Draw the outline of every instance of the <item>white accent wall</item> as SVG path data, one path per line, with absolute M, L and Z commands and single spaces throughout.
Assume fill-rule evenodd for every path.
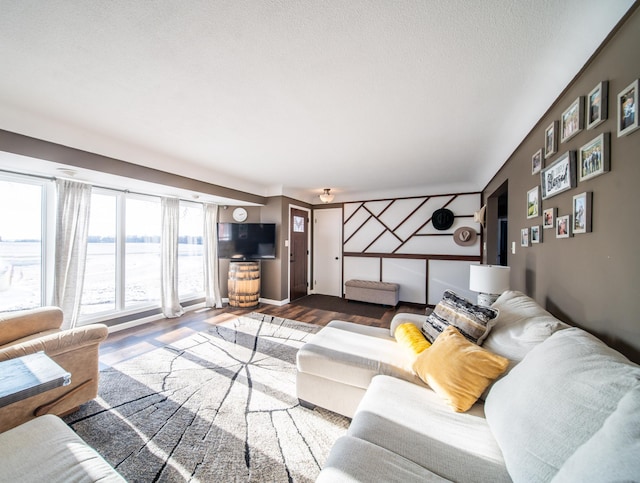
M 474 212 L 479 211 L 481 200 L 479 192 L 345 203 L 343 211 L 343 230 L 344 282 L 354 279 L 373 280 L 397 283 L 400 287 L 400 301 L 424 304 L 436 304 L 441 298 L 443 292 L 448 288 L 474 300 L 476 295 L 468 290 L 469 265 L 481 261 L 481 226 L 474 222 Z M 455 217 L 453 225 L 448 230 L 436 230 L 431 220 L 433 212 L 441 207 L 452 211 Z M 460 247 L 453 239 L 453 234 L 458 227 L 471 227 L 477 234 L 475 244 Z

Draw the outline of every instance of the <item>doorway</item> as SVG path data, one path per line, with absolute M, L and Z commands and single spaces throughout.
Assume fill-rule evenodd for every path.
M 291 207 L 290 212 L 290 219 L 289 250 L 290 264 L 289 271 L 290 277 L 289 300 L 292 301 L 305 296 L 308 294 L 308 274 L 309 252 L 308 248 L 309 226 L 309 212 L 298 208 Z
M 488 197 L 487 202 L 486 220 L 487 234 L 487 264 L 508 266 L 508 179 Z

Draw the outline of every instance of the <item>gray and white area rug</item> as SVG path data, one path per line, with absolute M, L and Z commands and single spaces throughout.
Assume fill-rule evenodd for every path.
M 98 397 L 64 420 L 130 482 L 177 482 L 188 481 L 211 482 L 250 481 L 263 482 L 314 481 L 336 439 L 346 432 L 349 419 L 321 409 L 311 411 L 300 406 L 295 395 L 295 358 L 297 350 L 320 327 L 255 313 L 216 325 L 102 370 Z

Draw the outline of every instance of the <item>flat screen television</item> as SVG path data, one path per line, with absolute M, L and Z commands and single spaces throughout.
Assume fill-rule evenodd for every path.
M 218 223 L 218 254 L 219 258 L 238 260 L 248 260 L 275 259 L 276 255 L 276 225 L 273 223 Z

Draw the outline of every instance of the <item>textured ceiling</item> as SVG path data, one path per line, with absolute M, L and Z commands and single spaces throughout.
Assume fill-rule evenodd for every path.
M 308 199 L 330 186 L 340 199 L 356 199 L 379 192 L 386 195 L 480 190 L 485 186 L 634 2 L 630 0 L 445 0 L 320 0 L 138 1 L 0 0 L 0 128 L 260 195 L 284 194 Z

